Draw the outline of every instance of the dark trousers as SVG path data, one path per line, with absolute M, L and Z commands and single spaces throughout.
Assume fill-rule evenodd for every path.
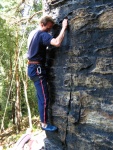
M 46 75 L 46 71 L 45 67 L 40 65 L 35 64 L 32 64 L 28 65 L 28 76 L 29 76 L 31 80 L 33 80 L 36 90 L 38 103 L 38 107 L 40 116 L 40 119 L 42 123 L 47 123 L 48 117 L 48 110 L 49 96 L 47 84 Z

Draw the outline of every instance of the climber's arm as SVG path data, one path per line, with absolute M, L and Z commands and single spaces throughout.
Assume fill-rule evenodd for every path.
M 58 36 L 57 37 L 52 39 L 50 43 L 52 45 L 56 47 L 59 47 L 60 46 L 65 34 L 65 31 L 67 27 L 67 19 L 64 19 L 62 23 L 62 28 Z

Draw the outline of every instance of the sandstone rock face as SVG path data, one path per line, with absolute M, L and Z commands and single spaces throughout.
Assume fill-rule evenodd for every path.
M 44 7 L 46 14 L 52 15 L 56 22 L 56 24 L 53 30 L 53 36 L 57 36 L 58 33 L 61 28 L 61 23 L 64 17 L 68 17 L 69 22 L 69 26 L 67 30 L 61 48 L 54 48 L 52 47 L 48 49 L 48 57 L 47 62 L 49 69 L 49 87 L 51 99 L 51 109 L 49 112 L 51 121 L 58 127 L 58 131 L 54 133 L 47 132 L 47 137 L 62 150 L 113 150 L 113 1 L 111 0 L 44 0 Z

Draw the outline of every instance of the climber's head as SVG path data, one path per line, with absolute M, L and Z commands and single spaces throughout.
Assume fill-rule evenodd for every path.
M 53 18 L 49 16 L 44 16 L 46 17 L 42 17 L 40 20 L 40 24 L 41 30 L 48 32 L 51 30 L 54 24 L 54 22 Z

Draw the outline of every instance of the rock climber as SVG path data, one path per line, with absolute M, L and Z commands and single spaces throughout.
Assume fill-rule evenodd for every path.
M 28 61 L 28 75 L 30 78 L 34 83 L 36 90 L 37 94 L 38 106 L 41 123 L 41 128 L 46 131 L 53 131 L 57 130 L 57 127 L 48 123 L 48 110 L 49 96 L 47 84 L 46 73 L 45 65 L 46 59 L 46 50 L 47 46 L 52 45 L 59 48 L 63 40 L 67 26 L 68 22 L 67 18 L 62 21 L 62 26 L 61 30 L 59 34 L 56 38 L 53 38 L 51 34 L 50 36 L 50 31 L 54 25 L 54 21 L 52 17 L 48 16 L 45 16 L 41 18 L 39 23 L 39 27 L 34 30 L 29 34 L 28 41 L 28 51 L 27 55 Z

